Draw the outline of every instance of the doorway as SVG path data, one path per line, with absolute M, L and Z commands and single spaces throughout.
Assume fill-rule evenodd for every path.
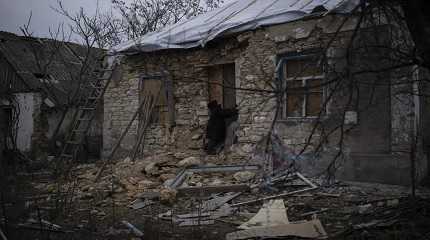
M 230 63 L 226 64 L 212 66 L 208 68 L 208 77 L 209 83 L 208 87 L 209 91 L 209 102 L 215 100 L 221 105 L 223 109 L 233 109 L 236 107 L 235 72 L 235 63 Z

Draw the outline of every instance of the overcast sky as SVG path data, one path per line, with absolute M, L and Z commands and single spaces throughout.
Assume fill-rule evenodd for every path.
M 13 32 L 22 35 L 19 27 L 23 26 L 28 20 L 31 11 L 32 12 L 31 29 L 34 33 L 34 35 L 42 37 L 49 37 L 49 28 L 56 29 L 60 23 L 68 21 L 65 18 L 50 8 L 58 6 L 57 0 L 0 0 L 0 30 L 3 31 Z M 87 13 L 94 13 L 97 5 L 97 0 L 61 0 L 66 9 L 70 10 L 70 12 L 77 12 L 81 6 Z M 103 10 L 107 10 L 111 9 L 111 0 L 98 0 L 100 8 Z
M 30 29 L 33 33 L 33 36 L 42 37 L 50 37 L 49 29 L 56 30 L 62 22 L 66 27 L 69 20 L 65 17 L 53 10 L 52 7 L 58 8 L 57 0 L 0 0 L 0 31 L 12 32 L 22 36 L 22 33 L 19 28 L 26 24 L 31 12 L 32 14 Z M 98 4 L 101 11 L 109 11 L 113 9 L 111 0 L 61 0 L 64 7 L 71 13 L 78 12 L 81 6 L 89 15 L 94 14 Z M 77 37 L 72 37 L 71 41 L 80 42 Z M 230 2 L 234 0 L 224 0 L 224 3 Z M 124 0 L 127 2 L 133 0 Z

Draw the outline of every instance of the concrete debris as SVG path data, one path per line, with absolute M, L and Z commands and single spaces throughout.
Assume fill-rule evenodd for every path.
M 150 180 L 142 180 L 137 183 L 138 189 L 146 189 L 154 187 L 158 185 L 158 184 Z
M 254 238 L 269 238 L 282 237 L 293 236 L 305 238 L 320 239 L 325 239 L 328 237 L 326 232 L 321 223 L 318 219 L 309 221 L 293 222 L 288 224 L 272 226 L 268 227 L 257 227 L 245 230 L 235 232 L 227 234 L 226 237 L 227 240 L 232 240 Z
M 149 163 L 145 168 L 145 170 L 144 168 L 146 174 L 150 175 L 154 175 L 158 174 L 158 172 L 157 163 L 153 162 Z
M 50 219 L 46 213 L 50 213 L 49 206 L 44 206 L 42 202 L 55 199 L 53 194 L 58 190 L 65 192 L 74 187 L 76 194 L 72 197 L 81 204 L 75 215 L 80 214 L 91 218 L 78 221 L 71 226 L 66 222 L 60 222 L 56 225 L 43 220 L 41 226 L 36 212 L 29 215 L 33 220 L 17 226 L 35 231 L 65 232 L 69 229 L 79 230 L 91 228 L 94 223 L 110 221 L 110 217 L 121 212 L 126 227 L 111 232 L 101 229 L 104 234 L 118 235 L 114 238 L 129 239 L 142 238 L 144 232 L 149 238 L 151 230 L 172 227 L 200 226 L 211 225 L 207 234 L 217 231 L 217 240 L 225 237 L 229 239 L 302 237 L 303 238 L 324 238 L 340 235 L 339 239 L 360 238 L 361 234 L 374 231 L 398 229 L 406 223 L 416 221 L 410 214 L 425 213 L 430 207 L 427 200 L 408 199 L 409 189 L 393 191 L 393 187 L 385 188 L 373 185 L 353 185 L 353 183 L 336 183 L 330 186 L 316 186 L 322 179 L 309 179 L 298 173 L 283 173 L 263 180 L 259 178 L 261 168 L 255 165 L 209 165 L 194 167 L 179 167 L 179 162 L 187 162 L 184 166 L 200 159 L 188 156 L 198 156 L 197 153 L 182 152 L 156 155 L 132 162 L 127 158 L 113 164 L 97 183 L 93 182 L 95 165 L 82 164 L 73 170 L 78 179 L 77 184 L 67 183 L 57 189 L 57 185 L 51 181 L 33 183 L 35 191 L 41 192 L 37 199 L 29 198 L 27 207 L 33 209 L 36 204 L 44 219 Z M 168 236 L 172 239 L 180 238 L 187 239 L 187 228 L 176 228 L 178 235 Z M 134 225 L 129 222 L 145 224 L 148 220 L 150 228 L 145 225 Z M 233 232 L 225 235 L 234 226 L 239 228 Z M 422 219 L 427 222 L 421 225 L 428 227 L 427 219 L 425 215 Z M 111 215 L 113 203 L 116 212 Z M 0 224 L 5 221 L 0 218 Z M 27 221 L 21 218 L 20 222 Z
M 189 157 L 184 159 L 179 162 L 178 162 L 177 166 L 180 167 L 184 168 L 193 166 L 197 166 L 201 164 L 201 162 L 199 158 L 195 157 Z
M 196 134 L 192 136 L 192 140 L 198 140 L 202 138 L 202 134 Z
M 148 191 L 141 193 L 137 195 L 137 198 L 143 199 L 154 200 L 158 200 L 160 196 L 160 192 L 152 191 Z
M 237 228 L 241 229 L 248 229 L 256 227 L 267 227 L 280 225 L 284 225 L 289 223 L 283 199 L 277 199 L 275 200 L 271 200 L 262 207 L 255 216 L 251 218 L 248 222 L 244 223 Z
M 255 177 L 255 172 L 247 171 L 243 171 L 235 173 L 233 177 L 239 182 L 247 182 L 251 180 Z
M 170 205 L 174 204 L 174 203 L 176 199 L 177 191 L 173 189 L 167 188 L 162 188 L 160 192 L 160 202 L 164 204 Z

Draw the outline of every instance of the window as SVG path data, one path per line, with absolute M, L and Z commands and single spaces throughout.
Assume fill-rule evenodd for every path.
M 285 99 L 284 116 L 287 117 L 316 117 L 320 112 L 322 107 L 324 90 L 323 92 L 323 81 L 324 75 L 322 69 L 315 56 L 304 56 L 296 58 L 285 59 L 283 66 L 283 74 L 287 91 Z

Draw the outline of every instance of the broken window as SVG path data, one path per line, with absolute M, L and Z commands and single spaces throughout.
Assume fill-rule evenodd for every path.
M 305 56 L 303 57 L 293 58 L 285 60 L 283 66 L 283 74 L 287 91 L 286 94 L 285 101 L 284 116 L 289 117 L 316 117 L 322 109 L 323 97 L 323 80 L 324 76 L 322 68 L 315 56 Z

